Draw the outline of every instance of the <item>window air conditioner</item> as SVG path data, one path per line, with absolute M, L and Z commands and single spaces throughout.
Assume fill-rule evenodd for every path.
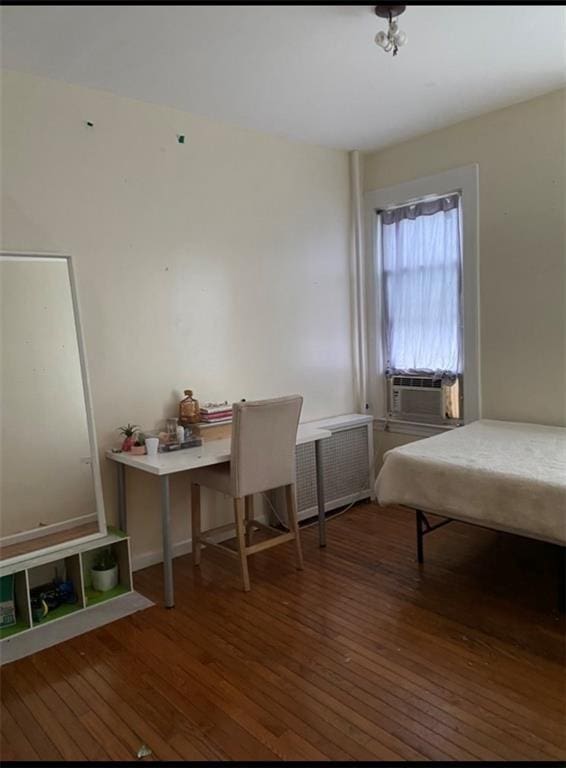
M 388 418 L 399 421 L 409 421 L 433 424 L 449 424 L 456 425 L 460 423 L 462 411 L 462 387 L 461 376 L 452 381 L 444 381 L 431 375 L 391 375 L 387 377 L 388 383 Z

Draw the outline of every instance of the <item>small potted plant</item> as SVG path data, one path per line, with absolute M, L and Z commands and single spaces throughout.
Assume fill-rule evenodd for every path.
M 130 451 L 132 455 L 143 455 L 146 453 L 145 436 L 143 432 L 138 432 L 135 437 L 135 439 Z
M 96 591 L 105 592 L 114 588 L 118 582 L 118 566 L 115 555 L 112 549 L 109 547 L 101 551 L 96 562 L 91 569 L 92 586 Z
M 122 445 L 122 451 L 126 452 L 130 451 L 134 443 L 134 436 L 139 425 L 133 425 L 129 423 L 125 426 L 119 427 L 119 431 L 124 437 Z

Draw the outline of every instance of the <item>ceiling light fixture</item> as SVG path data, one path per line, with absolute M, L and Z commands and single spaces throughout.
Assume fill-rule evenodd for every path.
M 406 5 L 376 5 L 375 12 L 378 17 L 388 19 L 388 29 L 387 33 L 383 31 L 378 32 L 375 38 L 375 43 L 386 52 L 392 52 L 393 56 L 396 56 L 399 48 L 406 44 L 407 40 L 407 35 L 399 29 L 397 21 L 395 19 L 405 11 Z

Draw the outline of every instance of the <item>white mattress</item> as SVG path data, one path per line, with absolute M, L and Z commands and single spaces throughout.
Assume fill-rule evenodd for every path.
M 439 514 L 492 528 L 566 545 L 566 428 L 490 420 L 481 420 L 439 435 L 414 442 L 388 451 L 376 482 L 376 494 L 380 505 L 397 504 Z

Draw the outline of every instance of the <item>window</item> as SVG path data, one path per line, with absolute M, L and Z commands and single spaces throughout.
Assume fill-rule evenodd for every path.
M 479 287 L 479 189 L 478 166 L 475 164 L 368 192 L 364 196 L 366 231 L 365 259 L 356 274 L 359 339 L 355 370 L 359 399 L 381 424 L 389 429 L 418 435 L 433 434 L 452 425 L 451 418 L 466 423 L 480 418 Z M 403 424 L 395 423 L 392 412 L 413 412 L 424 413 L 414 431 L 408 416 Z M 407 373 L 417 378 L 411 392 L 405 392 Z M 441 414 L 436 420 L 425 415 L 425 400 L 430 406 L 430 413 Z M 442 379 L 442 396 L 437 394 L 439 373 Z
M 386 369 L 390 373 L 404 373 L 408 372 L 462 374 L 461 315 L 461 249 L 459 203 L 459 194 L 413 203 L 378 212 L 382 253 L 382 275 Z

